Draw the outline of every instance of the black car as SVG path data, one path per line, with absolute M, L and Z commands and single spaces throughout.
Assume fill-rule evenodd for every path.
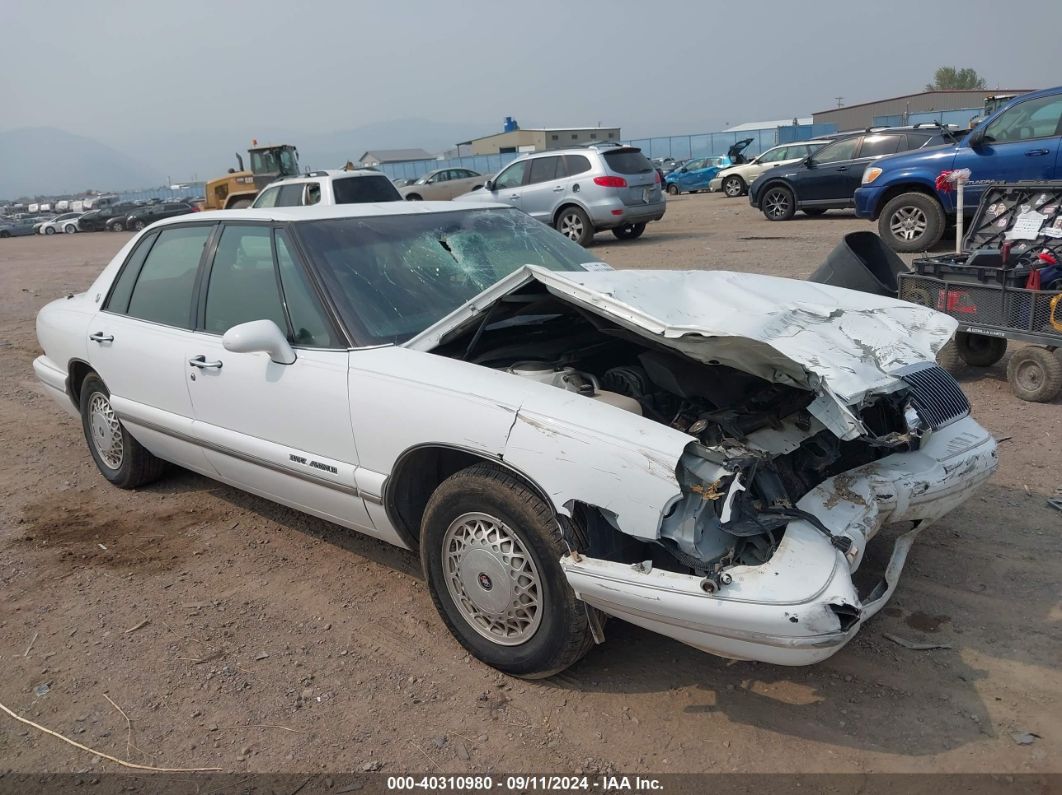
M 854 192 L 859 186 L 866 166 L 878 158 L 906 151 L 954 143 L 958 136 L 948 128 L 933 125 L 923 127 L 887 128 L 870 130 L 841 137 L 818 150 L 803 161 L 777 167 L 764 172 L 748 187 L 749 203 L 772 221 L 790 220 L 798 209 L 810 216 L 819 216 L 829 209 L 854 208 Z
M 124 227 L 129 230 L 138 231 L 156 221 L 163 219 L 195 212 L 197 208 L 188 202 L 179 201 L 150 204 L 130 212 L 124 223 Z
M 108 223 L 118 219 L 124 228 L 125 218 L 133 211 L 139 207 L 135 203 L 125 202 L 106 206 L 98 209 L 91 210 L 80 217 L 78 224 L 81 231 L 88 231 L 92 232 L 99 231 L 109 228 Z

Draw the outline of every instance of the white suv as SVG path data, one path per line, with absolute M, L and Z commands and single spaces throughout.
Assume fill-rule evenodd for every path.
M 727 196 L 733 198 L 747 193 L 748 187 L 759 175 L 770 168 L 795 163 L 804 159 L 831 141 L 827 140 L 811 140 L 782 145 L 771 148 L 746 163 L 725 168 L 719 171 L 709 184 L 709 192 L 721 191 Z
M 380 171 L 364 170 L 329 170 L 315 171 L 301 176 L 285 178 L 271 183 L 260 192 L 251 206 L 256 208 L 306 206 L 319 204 L 328 205 L 400 201 L 402 197 L 390 179 Z

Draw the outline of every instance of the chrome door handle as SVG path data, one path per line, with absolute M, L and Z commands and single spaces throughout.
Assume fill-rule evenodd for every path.
M 1035 149 L 1026 151 L 1025 155 L 1030 157 L 1037 156 L 1041 156 L 1046 155 L 1050 153 L 1048 149 Z
M 219 360 L 208 362 L 203 354 L 187 360 L 189 365 L 200 369 L 218 369 L 222 368 L 223 363 Z
M 560 192 L 564 190 L 564 186 L 555 186 L 552 190 L 555 192 Z
M 97 332 L 89 336 L 89 340 L 99 343 L 112 342 L 114 341 L 114 337 L 110 335 L 106 335 L 102 332 Z

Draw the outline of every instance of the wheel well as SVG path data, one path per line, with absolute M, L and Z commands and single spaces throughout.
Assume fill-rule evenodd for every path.
M 435 490 L 450 476 L 473 465 L 486 462 L 504 468 L 540 496 L 548 506 L 553 506 L 544 491 L 522 473 L 510 467 L 498 459 L 461 449 L 442 445 L 426 445 L 409 450 L 400 456 L 384 488 L 383 503 L 389 518 L 403 540 L 413 549 L 419 548 L 420 525 L 427 504 Z
M 80 391 L 84 380 L 89 374 L 94 372 L 93 368 L 86 362 L 79 360 L 72 360 L 68 369 L 68 393 L 75 406 L 80 406 Z
M 575 202 L 568 202 L 561 205 L 555 212 L 553 218 L 553 226 L 556 226 L 558 220 L 563 211 L 568 208 L 573 207 L 579 209 L 585 213 L 585 209 Z
M 921 193 L 931 198 L 940 203 L 938 198 L 935 193 L 926 186 L 919 183 L 902 183 L 888 188 L 882 195 L 874 211 L 873 217 L 877 220 L 887 203 L 898 196 L 907 193 Z
M 783 187 L 790 191 L 795 201 L 796 197 L 795 192 L 791 185 L 782 180 L 776 179 L 765 184 L 757 191 L 756 204 L 757 209 L 760 209 L 763 198 L 767 191 L 777 186 Z
M 421 195 L 417 193 L 410 193 L 405 196 L 405 200 L 423 200 Z

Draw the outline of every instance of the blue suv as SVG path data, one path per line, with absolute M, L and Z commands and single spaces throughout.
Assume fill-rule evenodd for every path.
M 943 170 L 970 169 L 971 177 L 964 190 L 964 215 L 972 216 L 986 187 L 995 183 L 1029 180 L 1041 181 L 1062 178 L 1062 86 L 1019 96 L 979 124 L 958 144 L 883 158 L 866 167 L 854 198 L 857 216 L 878 221 L 880 237 L 895 251 L 912 252 L 928 250 L 942 238 L 948 221 L 956 216 L 955 193 L 938 191 L 935 182 Z

